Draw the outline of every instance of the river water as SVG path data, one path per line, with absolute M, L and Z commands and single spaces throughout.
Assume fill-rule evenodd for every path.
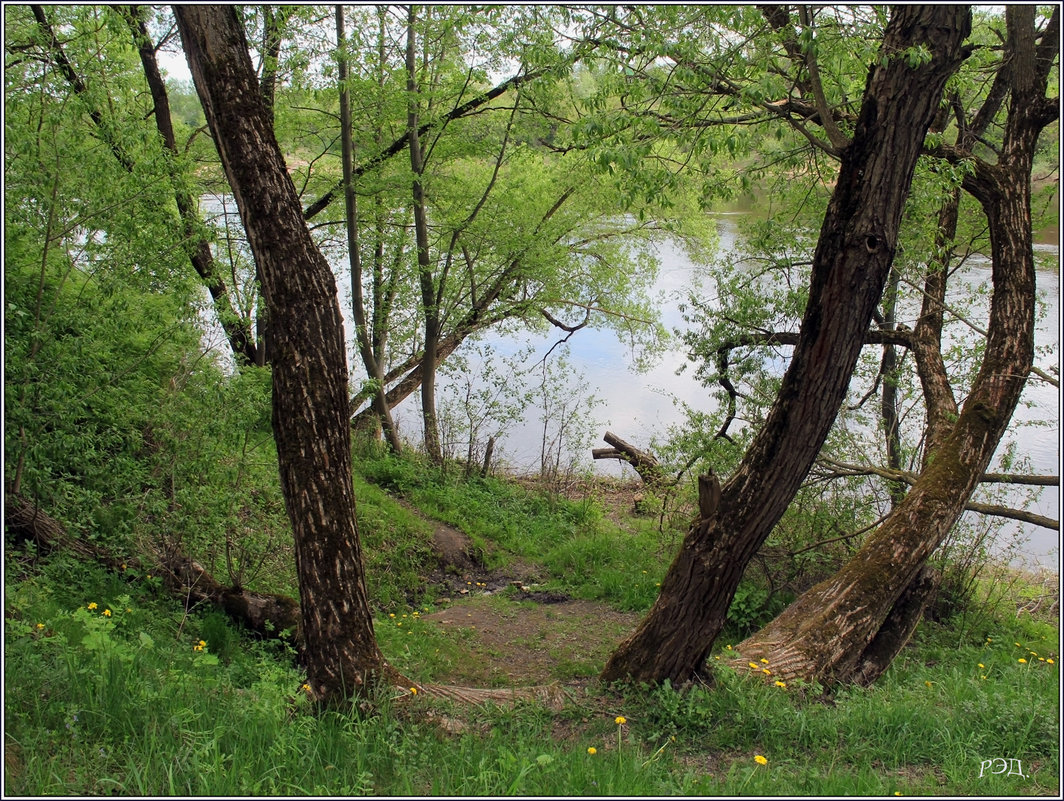
M 679 402 L 707 411 L 713 407 L 712 391 L 702 386 L 686 371 L 677 375 L 677 369 L 687 361 L 684 351 L 677 346 L 665 351 L 653 367 L 643 373 L 633 369 L 630 349 L 610 330 L 583 329 L 570 338 L 564 349 L 570 365 L 571 403 L 581 394 L 592 393 L 603 402 L 585 413 L 587 437 L 572 436 L 563 466 L 600 475 L 635 476 L 630 466 L 615 460 L 591 460 L 590 447 L 605 447 L 599 438 L 608 430 L 640 447 L 647 447 L 653 437 L 663 437 L 668 427 L 682 423 L 684 415 Z M 1012 440 L 1015 455 L 1027 461 L 1012 471 L 1060 475 L 1060 391 L 1042 380 L 1031 379 L 1000 451 Z M 1040 351 L 1035 363 L 1044 369 L 1059 366 L 1059 247 L 1055 244 L 1036 245 L 1039 259 L 1038 284 L 1042 310 L 1035 337 Z M 532 403 L 519 423 L 508 423 L 496 447 L 496 455 L 515 473 L 539 473 L 544 432 L 542 404 Z M 699 270 L 680 250 L 664 243 L 659 246 L 661 265 L 656 291 L 661 299 L 662 321 L 670 331 L 687 326 L 678 308 Z M 1058 532 L 1029 524 L 1008 521 L 1000 548 L 1015 540 L 1019 548 L 1012 561 L 1018 565 L 1059 567 Z M 485 340 L 496 354 L 511 355 L 531 346 L 524 382 L 535 385 L 540 374 L 536 366 L 562 336 L 555 330 L 539 334 L 522 333 L 507 337 L 491 336 Z M 994 501 L 988 495 L 994 488 L 980 489 L 972 500 L 1019 505 L 1030 494 L 1026 509 L 1059 520 L 1059 487 L 1025 488 L 1010 486 Z M 414 395 L 394 410 L 404 438 L 416 439 L 420 430 L 418 398 Z M 961 277 L 970 286 L 990 285 L 990 264 L 984 259 L 971 259 Z M 736 215 L 718 215 L 721 259 L 736 245 Z M 454 402 L 462 380 L 442 375 L 439 381 L 440 403 Z M 986 519 L 969 511 L 965 516 L 975 525 L 985 524 Z M 480 369 L 476 355 L 466 348 L 472 370 Z M 515 382 L 521 370 L 512 371 Z M 991 470 L 999 468 L 997 456 Z M 549 358 L 557 360 L 557 348 Z

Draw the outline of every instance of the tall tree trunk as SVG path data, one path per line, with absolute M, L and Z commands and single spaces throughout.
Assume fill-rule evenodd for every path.
M 422 179 L 424 171 L 424 153 L 420 142 L 419 119 L 419 106 L 416 55 L 416 9 L 412 4 L 408 10 L 406 56 L 408 104 L 408 132 L 411 167 L 413 175 L 412 190 L 418 272 L 421 292 L 424 322 L 424 353 L 421 364 L 421 394 L 425 449 L 431 461 L 437 465 L 443 462 L 436 411 L 435 381 L 437 364 L 437 350 L 440 338 L 439 306 L 430 255 L 426 204 Z
M 327 263 L 310 236 L 265 107 L 248 52 L 244 31 L 232 6 L 187 5 L 174 8 L 188 62 L 262 278 L 262 292 L 268 306 L 273 334 L 273 425 L 286 508 L 293 527 L 309 687 L 316 700 L 330 702 L 365 690 L 392 673 L 376 644 L 365 587 L 352 484 L 346 351 L 335 280 Z
M 1033 156 L 1041 129 L 1059 115 L 1056 103 L 1045 97 L 1048 66 L 1056 55 L 1059 7 L 1055 11 L 1044 38 L 1036 49 L 1033 6 L 1009 6 L 1006 12 L 1007 34 L 1005 61 L 1011 74 L 1012 96 L 999 163 L 990 165 L 968 153 L 961 153 L 974 167 L 974 173 L 964 179 L 964 187 L 981 203 L 990 227 L 993 290 L 987 342 L 982 365 L 958 417 L 925 462 L 925 468 L 903 502 L 836 575 L 807 591 L 765 628 L 737 647 L 745 659 L 768 658 L 776 677 L 868 682 L 882 671 L 904 643 L 916 621 L 910 617 L 905 637 L 892 637 L 892 653 L 883 654 L 881 631 L 899 627 L 893 612 L 904 592 L 910 592 L 926 561 L 954 525 L 994 453 L 1017 404 L 1033 363 L 1035 304 L 1035 275 L 1031 228 L 1030 181 Z
M 402 450 L 385 392 L 383 369 L 375 352 L 368 327 L 363 290 L 363 273 L 358 231 L 359 224 L 353 174 L 353 149 L 350 102 L 348 86 L 348 59 L 345 51 L 346 43 L 343 8 L 340 4 L 335 9 L 338 46 L 338 75 L 340 86 L 340 99 L 342 166 L 345 184 L 345 217 L 352 288 L 352 308 L 358 349 L 368 375 L 375 385 L 372 407 L 379 420 L 392 453 L 399 454 Z
M 901 214 L 927 128 L 937 111 L 943 86 L 965 55 L 962 44 L 970 29 L 969 6 L 895 6 L 881 46 L 886 62 L 871 69 L 852 143 L 843 152 L 839 176 L 814 255 L 810 293 L 794 355 L 769 416 L 734 475 L 725 486 L 713 517 L 694 522 L 665 578 L 657 602 L 633 635 L 622 643 L 608 661 L 601 678 L 684 683 L 696 675 L 722 626 L 744 569 L 789 504 L 816 457 L 843 400 L 876 304 L 879 300 L 893 260 Z M 933 55 L 928 63 L 913 68 L 895 54 L 922 45 Z

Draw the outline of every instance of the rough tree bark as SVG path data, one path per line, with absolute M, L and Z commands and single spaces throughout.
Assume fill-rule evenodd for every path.
M 176 6 L 174 10 L 188 62 L 256 261 L 271 322 L 273 395 L 272 419 L 286 509 L 293 526 L 302 615 L 305 659 L 312 696 L 326 703 L 365 691 L 384 678 L 397 678 L 377 647 L 365 587 L 351 473 L 348 380 L 343 330 L 334 276 L 310 235 L 267 113 L 248 52 L 246 37 L 232 6 Z
M 991 244 L 993 292 L 985 353 L 980 369 L 956 421 L 936 438 L 938 446 L 928 455 L 923 472 L 902 503 L 837 574 L 806 592 L 765 628 L 737 647 L 745 659 L 768 658 L 776 678 L 802 678 L 833 682 L 852 680 L 868 684 L 886 668 L 910 635 L 919 617 L 904 609 L 903 624 L 892 611 L 906 592 L 918 591 L 926 561 L 954 525 L 994 453 L 1015 408 L 1033 363 L 1036 295 L 1030 202 L 1031 168 L 1039 134 L 1060 113 L 1055 99 L 1046 98 L 1047 78 L 1058 49 L 1059 7 L 1055 10 L 1041 42 L 1036 42 L 1034 6 L 1009 6 L 1006 11 L 1007 35 L 1005 56 L 1012 94 L 998 163 L 993 165 L 958 149 L 949 157 L 970 159 L 975 172 L 964 180 L 964 188 L 980 202 L 988 221 Z
M 684 683 L 698 674 L 719 631 L 746 565 L 782 515 L 816 457 L 838 411 L 892 263 L 901 214 L 926 131 L 937 110 L 945 82 L 965 56 L 962 44 L 970 29 L 970 8 L 955 6 L 898 6 L 893 9 L 881 50 L 886 62 L 871 69 L 852 143 L 844 150 L 837 182 L 814 255 L 810 296 L 802 321 L 800 338 L 773 408 L 738 469 L 724 487 L 713 517 L 694 522 L 665 578 L 657 602 L 637 629 L 612 655 L 600 676 L 607 681 L 628 678 L 638 681 Z M 927 63 L 912 68 L 898 53 L 923 44 L 933 56 Z

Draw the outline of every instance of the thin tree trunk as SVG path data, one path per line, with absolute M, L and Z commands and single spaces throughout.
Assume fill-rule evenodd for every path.
M 363 273 L 358 230 L 359 222 L 353 175 L 353 149 L 350 102 L 347 84 L 348 76 L 348 59 L 345 51 L 346 41 L 344 26 L 343 7 L 338 4 L 335 9 L 338 44 L 338 74 L 340 86 L 340 103 L 342 158 L 342 167 L 345 183 L 345 216 L 352 287 L 352 310 L 358 349 L 368 375 L 375 383 L 372 407 L 378 418 L 391 451 L 398 455 L 402 450 L 385 392 L 383 370 L 370 341 L 363 291 Z
M 810 296 L 801 326 L 801 335 L 774 406 L 736 472 L 724 487 L 714 516 L 694 522 L 664 580 L 659 598 L 636 632 L 621 644 L 609 660 L 601 676 L 606 681 L 628 678 L 638 681 L 684 683 L 698 674 L 721 627 L 745 567 L 786 509 L 816 457 L 843 400 L 876 304 L 879 300 L 893 260 L 901 214 L 926 131 L 937 110 L 943 86 L 965 55 L 962 44 L 970 29 L 970 8 L 953 6 L 897 6 L 884 33 L 883 54 L 892 54 L 923 45 L 932 53 L 931 61 L 914 69 L 895 56 L 872 68 L 852 142 L 843 153 L 839 176 L 814 255 Z
M 436 411 L 435 381 L 440 330 L 439 307 L 430 254 L 426 203 L 422 181 L 425 166 L 419 128 L 419 107 L 416 58 L 415 7 L 411 5 L 408 11 L 406 55 L 408 106 L 407 130 L 411 167 L 413 175 L 412 192 L 418 272 L 424 319 L 424 353 L 421 363 L 421 395 L 425 450 L 431 461 L 441 465 L 443 461 Z
M 232 6 L 174 6 L 174 10 L 188 62 L 257 263 L 272 326 L 273 426 L 286 509 L 293 526 L 309 687 L 316 700 L 330 702 L 367 691 L 378 681 L 396 676 L 377 647 L 366 593 L 351 474 L 348 381 L 343 330 L 335 281 L 328 264 L 310 236 L 259 90 L 243 30 Z
M 778 677 L 828 681 L 867 680 L 860 659 L 874 645 L 893 608 L 957 520 L 990 461 L 1016 407 L 1033 363 L 1035 304 L 1035 273 L 1031 231 L 1030 178 L 1034 151 L 1042 128 L 1059 115 L 1055 102 L 1045 97 L 1048 66 L 1056 55 L 1059 8 L 1055 9 L 1042 43 L 1035 48 L 1034 7 L 1010 6 L 1006 11 L 1008 35 L 1005 58 L 1012 79 L 1012 99 L 999 161 L 992 166 L 966 153 L 975 172 L 964 179 L 964 187 L 982 204 L 990 229 L 993 288 L 984 360 L 958 417 L 926 460 L 924 470 L 902 503 L 837 574 L 806 592 L 765 628 L 737 647 L 745 659 L 767 658 Z

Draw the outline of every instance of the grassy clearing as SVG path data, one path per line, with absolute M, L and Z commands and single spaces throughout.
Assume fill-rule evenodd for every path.
M 1054 615 L 1019 614 L 1008 598 L 978 604 L 943 623 L 923 622 L 911 644 L 875 686 L 824 693 L 816 686 L 770 686 L 720 667 L 713 687 L 608 690 L 592 681 L 608 651 L 650 604 L 665 566 L 659 535 L 648 526 L 626 531 L 609 522 L 592 501 L 572 503 L 493 480 L 467 482 L 380 458 L 363 460 L 358 489 L 381 646 L 390 660 L 414 680 L 488 686 L 555 681 L 567 686 L 567 701 L 560 710 L 537 704 L 472 709 L 429 698 L 388 693 L 357 709 L 311 716 L 294 654 L 274 642 L 252 641 L 216 612 L 185 613 L 147 574 L 112 574 L 58 555 L 42 560 L 10 554 L 5 563 L 5 793 L 12 795 L 325 795 L 912 795 L 1055 795 L 1059 789 L 1058 622 Z M 550 584 L 577 599 L 568 606 L 531 604 L 515 590 L 442 602 L 420 586 L 432 528 L 385 492 L 384 486 L 442 519 L 473 526 L 495 564 L 518 558 L 538 565 Z M 727 644 L 737 642 L 747 610 L 713 656 L 730 655 Z M 986 760 L 1014 760 L 1012 773 L 989 766 Z M 526 681 L 515 680 L 516 655 L 522 655 Z

